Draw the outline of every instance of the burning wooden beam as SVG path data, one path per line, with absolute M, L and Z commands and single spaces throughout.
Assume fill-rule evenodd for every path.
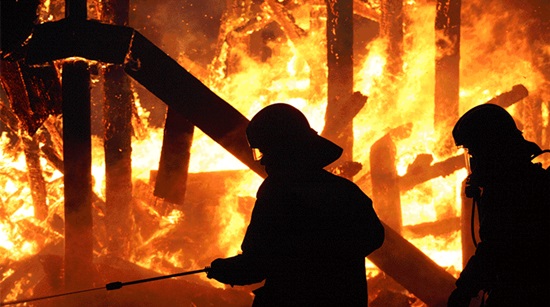
M 20 122 L 13 112 L 8 108 L 4 107 L 3 103 L 0 103 L 0 120 L 11 133 L 18 138 L 17 144 L 21 144 L 24 152 L 28 171 L 28 178 L 30 185 L 31 195 L 35 209 L 34 215 L 37 219 L 42 220 L 46 218 L 48 213 L 46 184 L 42 172 L 42 168 L 40 162 L 40 151 L 38 139 L 38 136 L 34 135 L 29 135 L 27 131 L 19 128 Z
M 154 195 L 158 197 L 163 198 L 172 203 L 179 204 L 183 204 L 185 197 L 187 185 L 188 170 L 191 153 L 190 151 L 192 144 L 194 132 L 194 125 L 178 112 L 171 108 L 168 108 L 161 152 L 158 172 L 156 176 L 155 183 Z
M 128 56 L 125 69 L 127 73 L 162 100 L 171 108 L 177 111 L 246 165 L 261 175 L 265 175 L 265 171 L 259 163 L 253 160 L 248 144 L 245 131 L 249 121 L 237 110 L 218 96 L 200 81 L 157 47 L 140 34 L 135 31 Z M 167 80 L 166 76 L 172 77 Z
M 345 104 L 350 102 L 353 91 L 353 0 L 327 0 L 327 14 L 326 29 L 328 80 L 327 108 L 325 116 L 325 124 L 332 127 L 334 121 L 340 121 L 340 112 Z M 352 122 L 348 122 L 331 140 L 340 146 L 344 149 L 342 157 L 338 161 L 332 164 L 340 164 L 344 161 L 352 161 L 353 145 L 353 127 Z
M 61 86 L 58 73 L 53 63 L 46 62 L 41 66 L 31 67 L 21 59 L 16 60 L 0 60 L 1 69 L 0 81 L 8 97 L 11 110 L 18 118 L 22 129 L 32 136 L 49 116 L 61 113 Z
M 107 65 L 104 71 L 104 93 L 103 116 L 104 121 L 105 183 L 106 225 L 109 235 L 109 252 L 122 256 L 128 256 L 129 250 L 129 243 L 124 234 L 130 232 L 132 228 L 131 212 L 132 208 L 132 162 L 131 158 L 132 148 L 131 144 L 132 132 L 133 91 L 131 87 L 131 81 L 124 71 L 123 65 Z M 102 9 L 103 17 L 111 23 L 123 26 L 129 23 L 129 2 L 125 0 L 108 0 L 103 2 Z
M 23 132 L 21 138 L 22 138 L 23 148 L 25 154 L 25 158 L 28 170 L 28 175 L 33 203 L 35 210 L 35 217 L 40 220 L 44 220 L 48 217 L 48 212 L 46 184 L 42 171 L 42 168 L 40 162 L 40 152 L 39 143 L 37 137 L 30 136 L 25 132 Z
M 90 103 L 90 75 L 87 62 L 80 60 L 66 61 L 63 65 L 63 140 L 64 162 L 65 237 L 65 280 L 67 288 L 76 289 L 89 287 L 92 283 L 93 261 L 92 200 L 92 184 L 91 169 L 92 163 Z
M 504 108 L 506 108 L 527 97 L 530 94 L 525 86 L 521 84 L 518 84 L 513 86 L 511 90 L 498 95 L 494 97 L 485 103 L 496 104 Z
M 411 189 L 415 186 L 424 182 L 440 176 L 446 176 L 451 174 L 456 171 L 465 167 L 465 160 L 463 155 L 459 155 L 451 157 L 443 161 L 431 164 L 433 157 L 429 154 L 429 159 L 422 162 L 422 159 L 418 158 L 423 156 L 419 155 L 415 161 L 409 167 L 406 174 L 398 178 L 400 191 L 406 191 Z
M 435 21 L 436 39 L 435 43 L 437 51 L 435 62 L 435 82 L 434 105 L 434 127 L 439 136 L 438 148 L 434 150 L 443 156 L 449 154 L 455 146 L 450 133 L 454 124 L 458 120 L 459 112 L 459 72 L 460 50 L 460 22 L 461 0 L 438 0 L 436 7 L 437 12 Z
M 395 145 L 391 138 L 390 134 L 387 134 L 372 145 L 370 153 L 370 163 L 372 186 L 372 196 L 374 205 L 377 212 L 381 219 L 387 223 L 393 229 L 401 234 L 402 222 L 402 214 L 400 198 L 400 194 L 397 171 L 395 167 L 396 153 Z
M 382 13 L 380 17 L 380 35 L 388 40 L 387 50 L 388 56 L 387 70 L 391 78 L 394 78 L 402 73 L 403 59 L 402 60 L 403 52 L 403 0 L 382 0 L 380 3 L 380 8 Z

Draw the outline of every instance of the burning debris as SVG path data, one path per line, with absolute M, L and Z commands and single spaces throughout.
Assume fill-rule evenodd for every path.
M 284 101 L 301 108 L 322 135 L 342 145 L 347 154 L 330 169 L 357 182 L 373 200 L 388 230 L 387 243 L 369 258 L 371 305 L 440 306 L 445 300 L 463 263 L 472 252 L 468 239 L 468 204 L 461 199 L 460 190 L 465 174 L 462 155 L 444 141 L 461 110 L 487 101 L 511 108 L 525 135 L 546 147 L 550 142 L 547 60 L 541 50 L 548 47 L 546 15 L 537 16 L 539 1 L 529 1 L 533 8 L 517 10 L 515 1 L 495 2 L 490 12 L 474 1 L 431 2 L 371 1 L 228 1 L 223 5 L 206 1 L 140 1 L 129 6 L 113 1 L 71 1 L 72 7 L 59 0 L 48 5 L 34 1 L 7 1 L 2 3 L 2 89 L 0 103 L 1 159 L 0 260 L 2 302 L 98 287 L 116 280 L 129 281 L 202 268 L 214 258 L 237 253 L 254 200 L 254 192 L 264 171 L 250 156 L 244 133 L 248 116 L 271 102 Z M 249 306 L 253 287 L 226 288 L 199 275 L 141 285 L 107 293 L 79 294 L 65 302 L 86 300 L 113 305 L 182 302 L 196 305 Z M 530 28 L 511 28 L 506 38 L 492 22 L 498 18 L 514 25 L 514 19 L 529 20 Z M 35 304 L 56 305 L 59 301 L 52 299 Z M 172 21 L 168 9 L 183 20 Z

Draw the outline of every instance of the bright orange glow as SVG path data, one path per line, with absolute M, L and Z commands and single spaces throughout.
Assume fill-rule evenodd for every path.
M 428 154 L 434 157 L 432 164 L 450 157 L 437 157 L 438 137 L 434 131 L 435 45 L 434 21 L 436 12 L 433 1 L 407 1 L 404 5 L 405 20 L 404 33 L 403 75 L 391 81 L 385 72 L 387 61 L 386 38 L 374 38 L 363 48 L 364 57 L 354 64 L 354 89 L 369 97 L 366 104 L 353 121 L 353 159 L 364 166 L 354 178 L 367 194 L 372 195 L 370 180 L 358 180 L 370 177 L 370 147 L 392 129 L 413 123 L 409 136 L 396 140 L 396 172 L 402 177 L 419 154 Z M 326 18 L 322 13 L 314 26 L 310 19 L 312 5 L 298 5 L 291 11 L 297 25 L 308 31 L 308 35 L 291 40 L 287 38 L 271 41 L 267 44 L 272 54 L 265 62 L 253 57 L 244 41 L 233 37 L 226 39 L 211 65 L 202 69 L 203 74 L 196 73 L 188 61 L 180 57 L 178 62 L 248 118 L 270 103 L 283 102 L 291 104 L 305 113 L 313 129 L 320 133 L 325 125 L 325 112 L 327 105 L 327 73 L 325 31 L 323 26 Z M 189 168 L 189 174 L 229 171 L 236 173 L 223 183 L 224 192 L 212 206 L 206 231 L 212 232 L 203 246 L 203 259 L 190 258 L 185 248 L 159 249 L 154 243 L 170 237 L 181 227 L 186 227 L 193 212 L 186 211 L 186 206 L 173 206 L 164 213 L 159 208 L 160 199 L 135 199 L 136 203 L 156 224 L 156 230 L 137 234 L 140 239 L 130 243 L 133 254 L 126 260 L 163 274 L 172 273 L 176 270 L 192 270 L 209 265 L 205 260 L 234 255 L 240 251 L 240 244 L 250 217 L 250 204 L 262 179 L 200 130 L 195 128 Z M 470 9 L 472 4 L 464 3 L 462 15 L 460 73 L 460 115 L 472 107 L 510 90 L 515 84 L 523 84 L 531 95 L 548 99 L 544 86 L 545 79 L 535 62 L 536 56 L 530 47 L 522 20 L 506 7 L 496 6 L 481 13 Z M 24 155 L 20 146 L 13 147 L 6 134 L 1 134 L 0 142 L 0 266 L 31 257 L 53 242 L 61 242 L 64 236 L 49 223 L 55 218 L 63 217 L 63 176 L 47 159 L 41 158 L 47 189 L 48 220 L 36 220 Z M 459 217 L 461 213 L 461 184 L 467 174 L 462 168 L 446 177 L 435 178 L 401 193 L 402 217 L 404 227 Z M 134 97 L 137 116 L 133 123 L 137 128 L 132 139 L 132 176 L 134 184 L 149 183 L 152 170 L 158 170 L 164 128 L 148 126 L 149 112 L 142 105 L 141 97 L 135 92 Z M 456 276 L 462 267 L 460 228 L 447 234 L 416 237 L 406 231 L 402 235 L 441 266 Z M 93 191 L 101 200 L 105 200 L 105 166 L 102 139 L 93 137 Z M 54 1 L 45 1 L 39 14 L 44 22 L 59 19 L 49 10 Z M 16 283 L 5 300 L 15 299 L 26 290 L 24 284 Z M 495 19 L 515 25 L 504 33 L 496 27 Z M 549 121 L 548 101 L 544 99 L 542 119 L 546 127 Z M 242 20 L 226 21 L 227 37 Z M 367 260 L 369 276 L 379 274 L 378 269 Z M 4 270 L 0 283 L 14 274 L 14 270 Z M 167 35 L 166 39 L 182 40 L 182 47 L 189 37 L 176 37 Z M 95 253 L 102 256 L 107 253 L 104 243 Z M 495 46 L 495 32 L 501 33 L 501 37 Z M 207 280 L 215 287 L 224 287 L 215 281 Z M 226 72 L 228 62 L 232 62 L 231 73 Z M 93 86 L 97 86 L 100 79 L 94 79 Z M 388 100 L 396 102 L 389 108 Z M 267 12 L 262 18 L 272 18 Z M 457 148 L 452 155 L 461 154 Z M 509 111 L 517 113 L 513 106 Z M 191 241 L 195 238 L 182 238 Z

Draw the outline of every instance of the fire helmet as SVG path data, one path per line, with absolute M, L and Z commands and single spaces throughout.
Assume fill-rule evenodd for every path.
M 511 140 L 523 139 L 522 132 L 518 129 L 512 116 L 503 108 L 494 104 L 483 104 L 472 108 L 459 118 L 452 131 L 452 135 L 457 146 L 461 146 L 468 149 L 484 147 L 495 147 L 495 149 L 503 149 L 497 148 Z
M 251 120 L 246 130 L 246 134 L 248 142 L 251 148 L 259 150 L 264 156 L 264 158 L 255 155 L 255 159 L 264 161 L 265 156 L 269 155 L 270 161 L 279 160 L 278 162 L 284 160 L 287 163 L 293 162 L 324 167 L 338 159 L 342 153 L 342 148 L 330 141 L 318 135 L 316 131 L 311 128 L 307 119 L 303 113 L 291 105 L 283 103 L 274 103 L 260 110 Z

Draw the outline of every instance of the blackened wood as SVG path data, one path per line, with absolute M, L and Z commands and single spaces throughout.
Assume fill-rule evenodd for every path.
M 130 7 L 129 0 L 108 0 L 106 1 L 102 1 L 101 5 L 102 15 L 102 21 L 107 22 L 111 24 L 123 26 L 127 26 L 129 23 L 129 13 Z
M 183 204 L 185 197 L 187 182 L 189 164 L 194 131 L 194 125 L 178 112 L 171 108 L 168 108 L 162 146 L 158 172 L 156 177 L 154 195 L 176 204 Z
M 447 238 L 451 236 L 456 231 L 461 228 L 461 217 L 451 217 L 447 218 L 443 218 L 435 221 L 425 222 L 413 225 L 408 225 L 403 227 L 403 231 L 407 233 L 409 238 L 424 238 L 427 236 L 443 237 Z
M 33 203 L 35 210 L 34 214 L 37 219 L 42 220 L 46 220 L 48 214 L 46 183 L 42 173 L 42 168 L 40 162 L 40 151 L 38 139 L 29 135 L 24 131 L 21 137 L 23 142 L 23 148 L 28 171 L 28 175 Z
M 258 162 L 253 160 L 245 133 L 249 120 L 231 105 L 218 96 L 160 49 L 154 45 L 139 33 L 135 32 L 125 69 L 126 72 L 169 106 L 187 118 L 188 120 L 250 168 L 260 174 L 265 175 L 265 170 Z
M 19 130 L 19 121 L 18 119 L 9 107 L 9 106 L 4 105 L 5 100 L 0 100 L 0 121 L 2 125 L 0 128 L 4 131 L 10 131 L 15 134 L 17 134 Z
M 395 164 L 396 158 L 396 149 L 390 135 L 386 135 L 374 143 L 371 148 L 370 157 L 370 163 L 372 187 L 372 195 L 374 206 L 380 218 L 387 223 L 391 227 L 399 233 L 401 233 L 402 225 L 402 213 L 401 208 L 399 184 L 397 172 Z
M 436 49 L 435 69 L 434 118 L 434 127 L 439 138 L 438 147 L 435 152 L 442 155 L 447 155 L 453 151 L 455 147 L 452 137 L 451 131 L 459 116 L 459 72 L 460 50 L 460 26 L 461 0 L 437 0 L 436 9 L 435 29 L 436 35 L 435 41 Z
M 109 241 L 108 246 L 110 252 L 121 257 L 128 256 L 130 243 L 126 234 L 130 233 L 132 229 L 131 209 L 132 195 L 132 165 L 131 154 L 133 94 L 131 80 L 126 74 L 122 65 L 107 65 L 104 71 L 104 93 L 103 116 L 104 122 L 105 178 L 106 227 Z M 127 0 L 110 0 L 103 2 L 103 15 L 106 20 L 117 25 L 123 26 L 128 24 L 129 14 L 129 4 Z
M 83 61 L 66 61 L 63 65 L 62 89 L 63 103 L 63 141 L 64 161 L 65 233 L 65 288 L 70 289 L 83 289 L 91 286 L 93 251 L 92 211 L 91 140 L 90 107 L 90 75 L 87 62 Z
M 92 60 L 100 61 L 105 63 L 122 64 L 128 51 L 128 47 L 131 42 L 134 30 L 128 27 L 111 25 L 92 20 L 74 22 L 70 22 L 66 19 L 52 22 L 46 22 L 35 26 L 32 36 L 28 43 L 28 50 L 26 56 L 26 63 L 30 65 L 39 64 L 54 60 L 72 57 L 80 57 Z
M 41 66 L 33 67 L 29 66 L 22 60 L 13 62 L 0 60 L 1 68 L 0 80 L 9 100 L 10 107 L 21 123 L 21 128 L 32 136 L 36 131 L 48 117 L 49 115 L 61 113 L 61 86 L 58 74 L 55 66 L 51 63 L 47 63 Z
M 103 115 L 105 127 L 104 143 L 105 159 L 106 226 L 109 233 L 109 251 L 121 256 L 128 251 L 127 233 L 131 230 L 131 225 L 132 175 L 131 157 L 132 149 L 131 143 L 132 131 L 132 114 L 133 94 L 131 89 L 130 80 L 121 65 L 108 65 L 104 72 L 104 98 Z
M 380 3 L 381 16 L 380 17 L 380 35 L 388 40 L 387 51 L 388 54 L 387 59 L 386 69 L 390 76 L 391 79 L 402 73 L 403 59 L 402 60 L 403 52 L 403 0 L 382 0 Z
M 327 108 L 325 116 L 325 121 L 326 125 L 333 126 L 333 122 L 341 121 L 340 111 L 345 103 L 348 103 L 353 92 L 353 0 L 326 0 L 327 10 L 326 35 L 327 41 L 328 92 L 327 97 Z M 330 139 L 344 149 L 342 156 L 339 161 L 353 161 L 353 123 L 349 123 L 339 131 L 335 132 L 335 138 Z

